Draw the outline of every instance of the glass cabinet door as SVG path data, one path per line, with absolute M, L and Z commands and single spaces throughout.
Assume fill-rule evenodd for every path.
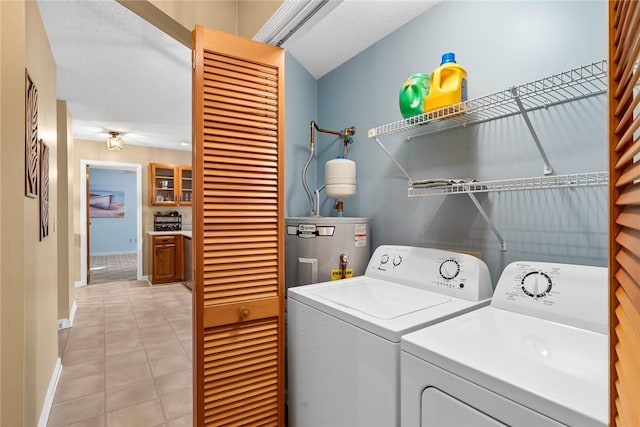
M 177 203 L 176 196 L 176 190 L 175 167 L 151 164 L 151 174 L 150 178 L 151 184 L 151 205 L 174 205 Z
M 184 166 L 150 163 L 150 205 L 175 206 L 181 205 L 192 206 L 192 168 L 188 166 Z
M 192 169 L 189 167 L 180 167 L 180 197 L 179 204 L 184 205 L 192 205 Z

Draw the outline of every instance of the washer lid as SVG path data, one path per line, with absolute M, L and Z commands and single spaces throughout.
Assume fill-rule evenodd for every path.
M 591 426 L 596 425 L 606 425 L 608 420 L 608 357 L 609 351 L 607 335 L 492 307 L 486 307 L 450 320 L 403 336 L 401 346 L 402 350 L 434 365 L 567 425 Z
M 438 305 L 450 302 L 451 298 L 444 298 L 418 289 L 377 280 L 363 281 L 359 286 L 350 286 L 346 285 L 321 288 L 311 293 L 314 295 L 326 299 L 343 307 L 353 309 L 378 319 L 389 320 Z
M 394 343 L 399 343 L 402 335 L 466 312 L 489 304 L 490 300 L 471 301 L 365 276 L 296 287 L 287 288 L 287 297 L 289 301 L 294 300 L 369 332 Z

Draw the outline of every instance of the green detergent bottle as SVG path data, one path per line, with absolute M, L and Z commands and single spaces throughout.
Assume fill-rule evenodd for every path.
M 428 74 L 421 73 L 417 73 L 408 78 L 404 83 L 400 91 L 399 98 L 399 104 L 402 115 L 405 119 L 414 116 L 424 113 L 424 98 L 428 95 L 430 83 L 429 81 L 430 77 Z

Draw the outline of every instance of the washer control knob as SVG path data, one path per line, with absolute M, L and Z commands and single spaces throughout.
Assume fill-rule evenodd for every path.
M 525 275 L 521 280 L 521 288 L 526 295 L 533 298 L 540 298 L 545 296 L 552 290 L 552 280 L 547 274 L 541 271 L 531 271 Z
M 396 266 L 400 265 L 402 261 L 402 257 L 400 255 L 396 255 L 393 259 L 393 265 Z
M 389 255 L 385 253 L 381 257 L 380 263 L 382 264 L 386 264 L 389 260 Z

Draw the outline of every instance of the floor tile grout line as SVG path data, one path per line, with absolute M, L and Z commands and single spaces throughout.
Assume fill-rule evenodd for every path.
M 155 389 L 156 389 L 156 393 L 158 396 L 159 401 L 163 416 L 163 421 L 165 424 L 168 423 L 168 419 L 167 412 L 165 408 L 162 400 L 161 397 L 158 392 L 158 386 L 156 380 L 156 376 L 155 376 L 151 367 L 151 361 L 149 361 L 149 368 L 151 371 Z M 148 360 L 148 354 L 146 349 L 147 347 L 143 341 L 143 345 L 145 348 L 145 354 Z M 162 311 L 161 309 L 161 311 L 163 316 L 166 320 L 166 317 Z M 154 297 L 154 301 L 155 303 L 155 299 Z
M 146 327 L 141 325 L 138 321 L 140 316 L 136 316 L 135 305 L 145 299 L 147 294 L 153 302 L 154 309 L 158 309 L 163 322 L 167 324 L 172 335 L 180 345 L 181 353 L 192 361 L 184 348 L 183 342 L 180 338 L 174 325 L 171 320 L 181 320 L 192 317 L 191 312 L 188 316 L 169 319 L 168 314 L 172 311 L 166 308 L 161 304 L 164 302 L 170 302 L 183 299 L 178 290 L 181 284 L 174 284 L 167 287 L 166 292 L 158 293 L 151 291 L 150 285 L 144 286 L 146 290 L 152 292 L 145 292 L 142 297 L 134 292 L 129 291 L 138 287 L 123 287 L 126 297 L 126 303 L 131 309 L 135 323 L 136 331 L 136 336 L 140 338 L 145 359 L 146 366 L 149 370 L 155 390 L 155 398 L 146 401 L 157 399 L 162 409 L 164 423 L 170 422 L 168 416 L 158 389 L 157 378 L 153 373 L 148 353 L 148 349 L 154 346 L 145 343 L 140 329 Z M 107 418 L 110 413 L 115 411 L 108 411 L 107 404 L 107 387 L 106 374 L 107 366 L 106 362 L 107 358 L 106 350 L 107 346 L 107 321 L 108 313 L 106 307 L 109 298 L 114 296 L 115 292 L 111 292 L 105 293 L 105 287 L 98 285 L 90 285 L 100 287 L 100 291 L 95 290 L 96 288 L 82 292 L 84 288 L 79 288 L 77 293 L 86 295 L 78 295 L 76 299 L 79 301 L 90 301 L 90 304 L 98 305 L 99 300 L 101 307 L 102 338 L 101 345 L 103 364 L 102 374 L 104 379 L 103 386 L 103 410 L 100 414 L 91 416 L 104 416 L 104 422 L 107 423 Z M 63 358 L 68 351 L 69 339 L 70 335 L 66 335 L 64 348 L 61 354 Z M 179 308 L 183 306 L 190 309 L 191 304 L 183 304 L 180 300 L 178 305 L 171 309 Z M 175 418 L 178 419 L 188 415 L 184 414 Z M 164 375 L 172 374 L 174 372 L 170 372 Z M 147 326 L 152 328 L 152 324 Z M 140 401 L 138 404 L 145 403 Z M 73 422 L 83 421 L 84 419 Z
M 137 275 L 137 254 L 133 253 L 125 253 L 121 254 L 97 255 L 90 256 L 90 268 L 95 270 L 92 275 L 94 279 L 92 284 L 100 284 L 130 280 L 135 280 Z M 96 269 L 100 267 L 104 267 L 104 269 Z

